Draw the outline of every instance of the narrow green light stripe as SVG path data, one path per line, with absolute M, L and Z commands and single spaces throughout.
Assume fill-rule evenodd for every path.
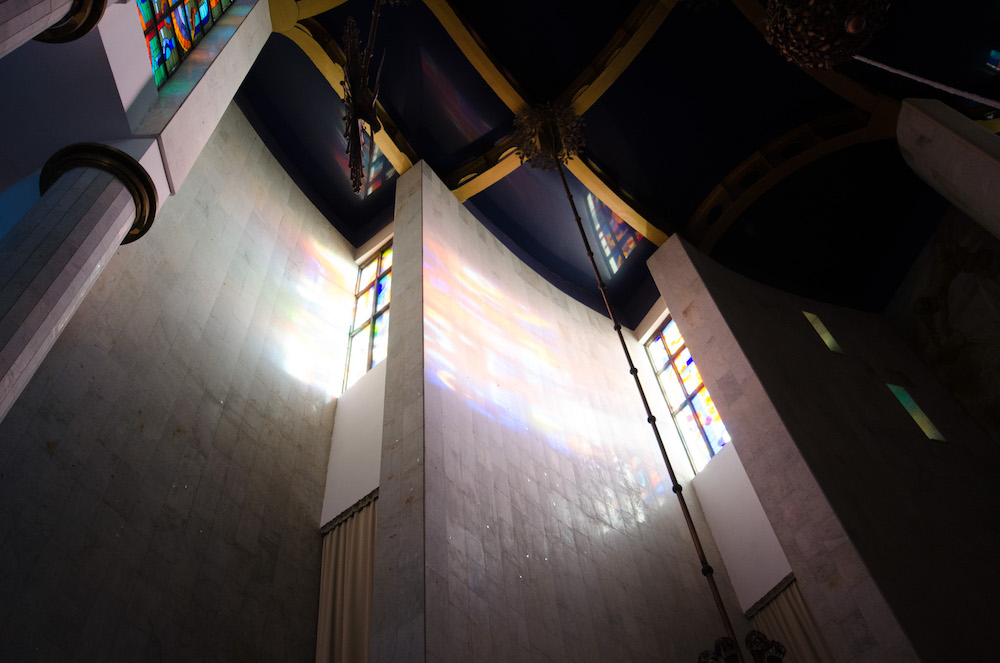
M 839 353 L 846 354 L 820 319 L 814 314 L 803 311 L 804 315 L 830 350 Z
M 945 437 L 941 433 L 917 404 L 905 388 L 895 385 L 887 384 L 888 387 L 917 424 L 929 439 L 941 441 L 945 441 Z

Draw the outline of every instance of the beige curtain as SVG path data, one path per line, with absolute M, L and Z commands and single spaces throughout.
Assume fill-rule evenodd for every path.
M 323 535 L 316 662 L 321 663 L 364 663 L 368 661 L 371 620 L 372 589 L 377 510 L 377 493 L 367 497 L 332 522 L 327 532 Z
M 793 580 L 790 584 L 749 619 L 752 628 L 761 632 L 771 639 L 781 642 L 788 650 L 783 663 L 835 663 L 832 656 L 799 590 L 797 583 Z

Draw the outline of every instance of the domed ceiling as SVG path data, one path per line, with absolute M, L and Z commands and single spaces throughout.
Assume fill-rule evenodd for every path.
M 764 9 L 757 0 L 612 1 L 526 0 L 426 0 L 382 5 L 376 32 L 373 71 L 381 65 L 378 149 L 361 193 L 352 191 L 345 152 L 342 88 L 344 24 L 353 16 L 365 38 L 372 18 L 372 0 L 271 0 L 273 33 L 237 95 L 238 103 L 275 156 L 332 224 L 357 247 L 391 220 L 396 176 L 423 159 L 494 235 L 554 285 L 599 311 L 602 303 L 558 174 L 522 166 L 512 151 L 515 112 L 547 101 L 569 104 L 584 120 L 585 149 L 569 163 L 569 184 L 598 253 L 611 300 L 626 325 L 635 327 L 657 296 L 644 261 L 670 234 L 678 233 L 726 265 L 756 279 L 804 295 L 870 310 L 881 310 L 948 205 L 905 167 L 893 137 L 899 98 L 936 97 L 996 130 L 989 108 L 866 63 L 851 60 L 833 70 L 804 70 L 786 61 L 763 37 Z M 993 99 L 1000 97 L 1000 75 L 987 61 L 1000 44 L 1000 4 L 974 2 L 970 7 L 914 0 L 894 4 L 862 55 L 881 64 Z

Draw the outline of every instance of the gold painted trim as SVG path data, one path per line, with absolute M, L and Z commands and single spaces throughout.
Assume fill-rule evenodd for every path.
M 563 102 L 572 104 L 573 111 L 578 115 L 584 114 L 611 86 L 643 49 L 663 23 L 679 0 L 647 0 L 639 4 L 611 40 L 588 67 L 582 72 L 561 97 Z
M 42 195 L 68 171 L 75 168 L 96 168 L 109 173 L 121 182 L 132 196 L 137 211 L 131 227 L 121 242 L 122 245 L 136 241 L 146 234 L 154 221 L 157 208 L 157 194 L 154 183 L 146 170 L 132 157 L 119 149 L 99 143 L 78 143 L 59 150 L 46 161 L 40 173 L 39 188 Z
M 315 20 L 307 19 L 290 30 L 281 33 L 296 43 L 310 59 L 341 99 L 344 98 L 343 82 L 344 78 L 344 69 L 337 59 L 343 60 L 343 53 L 326 31 Z M 373 137 L 375 143 L 386 157 L 398 174 L 403 174 L 412 166 L 416 156 L 397 128 L 380 104 L 377 110 L 383 129 L 375 133 Z
M 993 118 L 995 119 L 983 120 L 979 120 L 978 123 L 992 133 L 1000 133 L 1000 118 Z
M 493 59 L 487 52 L 484 44 L 455 12 L 446 0 L 424 0 L 425 5 L 429 8 L 469 61 L 506 106 L 515 113 L 519 113 L 526 104 L 513 79 L 495 63 Z
M 865 123 L 863 110 L 855 109 L 800 126 L 757 151 L 728 174 L 703 201 L 685 228 L 683 235 L 704 252 L 709 253 L 740 215 L 769 190 L 803 168 L 823 157 L 855 145 L 895 137 L 895 121 L 899 111 L 899 103 L 881 103 Z M 783 151 L 794 145 L 805 146 L 802 150 L 788 158 L 781 155 Z M 746 185 L 741 184 L 751 174 L 757 179 Z M 840 131 L 840 128 L 851 125 L 856 128 Z M 715 219 L 710 219 L 717 208 L 718 213 Z
M 628 225 L 658 246 L 663 244 L 669 235 L 646 220 L 634 207 L 634 203 L 628 202 L 624 199 L 623 194 L 598 174 L 594 168 L 579 157 L 573 157 L 567 162 L 567 167 L 587 188 L 615 213 L 619 215 Z
M 298 19 L 300 20 L 312 17 L 335 8 L 345 3 L 347 0 L 298 0 L 295 4 L 298 9 Z
M 517 155 L 512 152 L 493 166 L 461 184 L 452 191 L 460 203 L 465 201 L 503 179 L 521 166 L 521 162 Z

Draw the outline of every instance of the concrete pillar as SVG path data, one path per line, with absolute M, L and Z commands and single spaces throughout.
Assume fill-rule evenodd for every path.
M 995 236 L 1000 237 L 1000 137 L 937 100 L 927 99 L 908 99 L 903 101 L 897 125 L 897 136 L 901 152 L 908 165 L 925 181 L 954 205 L 974 219 Z
M 105 0 L 4 0 L 0 5 L 0 58 L 32 39 L 53 43 L 60 43 L 77 39 L 96 27 L 102 16 L 106 5 Z
M 156 209 L 156 193 L 151 179 L 139 163 L 119 150 L 99 144 L 79 144 L 59 151 L 46 163 L 41 175 L 42 198 L 0 242 L 0 421 L 6 415 L 119 245 L 140 238 L 151 225 Z

